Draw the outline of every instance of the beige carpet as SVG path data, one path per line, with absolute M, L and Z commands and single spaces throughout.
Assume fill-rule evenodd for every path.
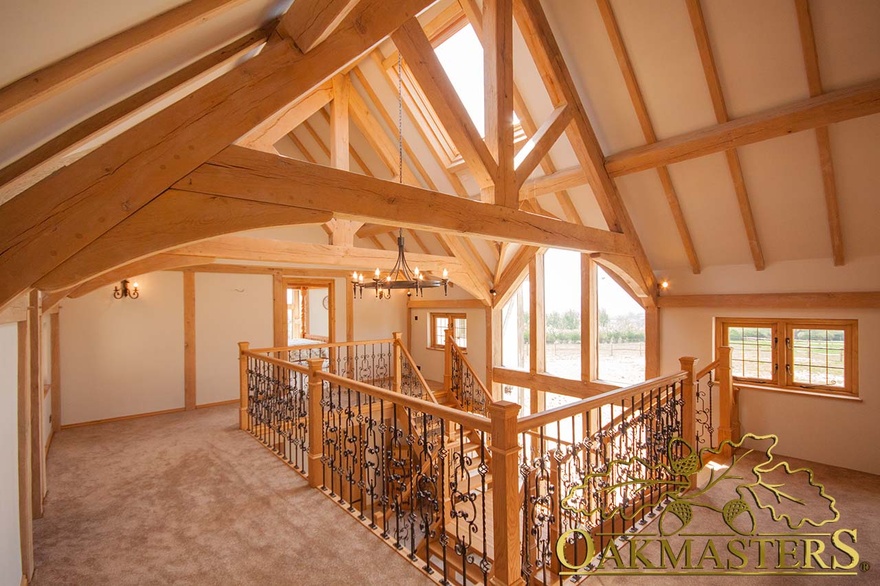
M 709 557 L 703 566 L 707 576 L 665 576 L 658 572 L 636 576 L 595 575 L 582 582 L 588 586 L 648 583 L 652 586 L 713 585 L 729 585 L 735 582 L 750 585 L 773 586 L 783 584 L 880 584 L 880 476 L 835 467 L 777 455 L 774 462 L 787 461 L 793 470 L 803 468 L 812 470 L 814 483 L 823 485 L 827 496 L 832 497 L 840 514 L 839 521 L 816 527 L 805 524 L 798 530 L 791 530 L 783 519 L 775 523 L 768 510 L 753 510 L 756 530 L 762 534 L 829 533 L 841 528 L 856 529 L 858 542 L 854 545 L 861 562 L 867 562 L 868 566 L 852 568 L 853 576 L 758 576 L 734 576 L 725 569 L 716 569 Z M 778 470 L 760 477 L 768 485 L 779 485 L 778 490 L 805 503 L 801 505 L 783 499 L 777 504 L 768 491 L 757 489 L 763 503 L 774 505 L 777 515 L 788 514 L 795 524 L 805 517 L 818 522 L 833 518 L 828 502 L 808 480 L 805 473 L 788 474 Z M 725 524 L 721 514 L 706 508 L 693 507 L 691 520 L 679 535 L 668 538 L 674 552 L 681 550 L 685 535 L 726 535 L 732 537 L 715 537 L 723 567 L 728 559 L 736 566 L 741 562 L 725 551 L 729 539 L 739 538 Z M 695 497 L 694 501 L 722 510 L 724 504 L 741 496 L 736 490 L 737 485 L 756 482 L 758 478 L 753 472 L 752 467 L 766 462 L 766 458 L 760 451 L 746 455 L 729 474 L 743 479 L 718 482 L 701 497 Z M 773 571 L 779 560 L 776 544 L 768 544 L 765 550 L 767 571 Z M 783 557 L 784 564 L 790 567 L 796 564 L 795 558 L 803 559 L 804 551 L 802 545 L 795 556 Z M 755 572 L 757 547 L 746 550 L 750 560 L 747 569 Z M 668 514 L 664 522 L 667 531 L 674 531 L 681 523 Z M 748 532 L 748 515 L 740 514 L 734 525 Z M 658 534 L 658 517 L 643 530 L 644 534 Z M 629 545 L 621 547 L 624 563 L 629 563 Z M 655 551 L 648 548 L 646 553 L 653 562 L 659 561 Z M 840 564 L 849 564 L 852 558 L 839 553 Z M 830 564 L 831 545 L 821 557 Z M 608 574 L 616 572 L 614 561 L 608 561 Z M 693 560 L 699 560 L 700 546 L 695 546 Z M 705 539 L 694 537 L 694 543 L 705 544 Z M 743 498 L 751 503 L 751 496 L 743 492 Z M 843 540 L 850 544 L 848 535 Z M 787 549 L 794 547 L 790 542 Z
M 365 529 L 355 519 L 317 491 L 308 488 L 306 481 L 237 427 L 237 408 L 229 406 L 66 430 L 54 438 L 48 460 L 49 493 L 44 518 L 35 523 L 36 586 L 77 585 L 189 585 L 432 584 L 426 576 Z

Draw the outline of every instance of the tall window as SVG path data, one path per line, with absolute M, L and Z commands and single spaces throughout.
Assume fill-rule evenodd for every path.
M 645 377 L 645 309 L 637 302 L 601 267 L 597 267 L 598 323 L 598 379 L 605 381 L 627 384 L 633 384 L 643 381 Z
M 467 346 L 467 319 L 466 314 L 436 313 L 431 313 L 431 343 L 430 347 L 436 349 L 442 349 L 445 347 L 446 333 L 450 326 L 454 331 L 454 342 L 461 348 L 465 349 Z
M 518 288 L 511 298 L 502 309 L 502 366 L 515 369 L 528 370 L 530 366 L 529 341 L 529 283 L 527 278 Z
M 581 379 L 581 256 L 578 252 L 554 249 L 549 249 L 544 256 L 544 277 L 545 345 L 545 368 L 547 373 L 557 376 L 577 380 Z
M 718 344 L 731 347 L 731 366 L 734 379 L 759 386 L 798 390 L 810 390 L 833 394 L 858 395 L 857 336 L 857 320 L 756 319 L 734 318 L 719 318 L 716 328 L 719 337 Z

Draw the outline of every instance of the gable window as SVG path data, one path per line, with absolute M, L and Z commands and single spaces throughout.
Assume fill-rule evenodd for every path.
M 466 314 L 448 313 L 432 313 L 430 316 L 431 327 L 430 348 L 443 350 L 445 346 L 446 337 L 446 333 L 449 328 L 454 329 L 454 341 L 461 349 L 467 349 L 467 319 Z
M 843 395 L 857 395 L 857 320 L 758 319 L 720 318 L 718 330 L 719 344 L 731 347 L 732 374 L 735 380 L 760 386 Z

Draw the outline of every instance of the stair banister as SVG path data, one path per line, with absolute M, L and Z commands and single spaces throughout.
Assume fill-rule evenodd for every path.
M 393 358 L 393 375 L 392 390 L 397 393 L 401 393 L 402 389 L 402 358 L 401 354 L 402 334 L 401 332 L 394 332 L 392 335 L 394 342 L 392 346 Z

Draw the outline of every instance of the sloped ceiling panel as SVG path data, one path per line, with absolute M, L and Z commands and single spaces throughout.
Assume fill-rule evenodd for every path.
M 842 222 L 844 229 L 843 237 L 848 259 L 870 256 L 880 256 L 880 230 L 877 225 L 880 218 L 880 195 L 877 190 L 880 185 L 880 121 L 880 113 L 869 117 L 849 121 L 831 126 L 830 133 Z
M 877 46 L 880 41 L 880 3 L 875 0 L 846 0 L 845 11 L 840 0 L 810 0 L 810 6 L 816 40 L 821 76 L 825 91 L 838 89 L 880 78 L 880 51 Z
M 659 140 L 712 125 L 716 120 L 685 2 L 664 2 L 661 9 L 651 0 L 613 2 L 612 6 L 653 126 Z M 624 104 L 632 109 L 628 96 Z

